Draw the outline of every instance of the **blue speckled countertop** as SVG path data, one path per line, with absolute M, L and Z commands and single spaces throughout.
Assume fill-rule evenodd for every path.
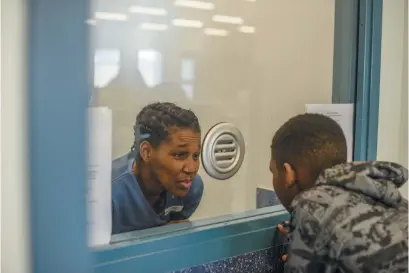
M 172 272 L 170 273 L 273 273 L 273 267 L 271 258 L 272 254 L 272 249 L 268 249 L 241 255 L 242 256 L 232 257 L 227 259 L 193 267 Z

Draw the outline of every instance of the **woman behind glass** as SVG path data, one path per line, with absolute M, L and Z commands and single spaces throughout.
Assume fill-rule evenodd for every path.
M 197 173 L 200 165 L 201 133 L 200 127 L 197 117 L 192 111 L 181 108 L 172 103 L 151 103 L 142 109 L 137 116 L 134 128 L 134 142 L 130 152 L 119 158 L 114 160 L 112 166 L 112 234 L 115 234 L 164 225 L 171 222 L 178 222 L 187 220 L 195 211 L 201 200 L 203 192 L 203 182 Z

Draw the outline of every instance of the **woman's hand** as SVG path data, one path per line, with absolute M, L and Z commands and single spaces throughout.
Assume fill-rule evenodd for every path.
M 282 224 L 278 224 L 277 227 L 278 231 L 282 234 L 286 236 L 290 235 L 289 234 L 289 232 L 288 227 L 290 226 L 290 222 L 288 221 L 286 221 Z M 287 258 L 287 254 L 285 254 L 281 257 L 284 262 L 285 262 Z

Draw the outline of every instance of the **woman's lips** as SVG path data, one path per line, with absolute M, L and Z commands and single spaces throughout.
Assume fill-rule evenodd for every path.
M 183 180 L 179 181 L 179 183 L 183 188 L 188 189 L 190 188 L 192 184 L 192 180 L 190 179 L 186 179 L 188 180 Z

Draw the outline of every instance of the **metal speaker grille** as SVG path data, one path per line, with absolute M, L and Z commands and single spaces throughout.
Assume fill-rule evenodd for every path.
M 202 163 L 207 173 L 212 177 L 219 180 L 227 179 L 233 176 L 240 168 L 244 158 L 245 150 L 245 146 L 243 137 L 239 130 L 236 127 L 229 123 L 219 123 L 210 129 L 203 142 L 202 157 Z

